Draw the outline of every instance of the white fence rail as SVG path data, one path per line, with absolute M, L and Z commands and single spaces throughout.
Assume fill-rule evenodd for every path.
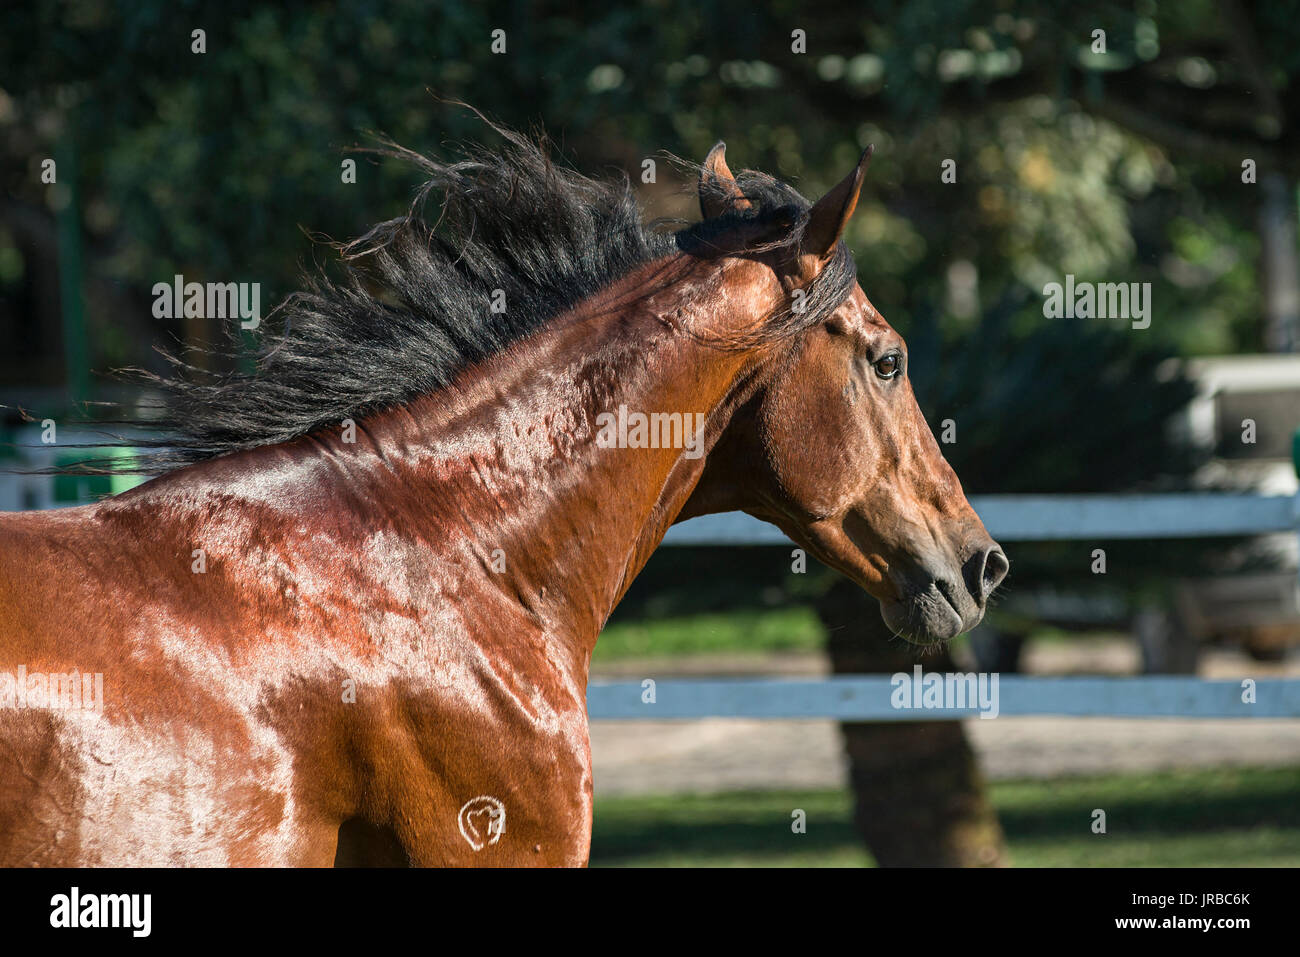
M 688 679 L 655 681 L 652 701 L 647 701 L 647 687 L 641 682 L 594 683 L 588 690 L 588 709 L 592 718 L 632 720 L 698 719 L 707 717 L 825 719 L 848 721 L 924 721 L 977 717 L 984 711 L 989 717 L 1034 715 L 1214 718 L 1287 718 L 1300 716 L 1300 681 L 1281 679 L 1253 679 L 1247 688 L 1242 681 L 1209 681 L 1186 677 L 999 677 L 990 705 L 943 708 L 899 708 L 893 704 L 894 686 L 890 676 L 836 676 L 820 679 Z
M 1300 531 L 1300 496 L 1202 493 L 1125 496 L 1107 495 L 977 496 L 970 500 L 991 534 L 1001 541 L 1039 541 L 1180 538 L 1273 534 Z M 895 707 L 890 676 L 836 676 L 823 679 L 736 679 L 655 681 L 652 704 L 641 682 L 592 683 L 588 692 L 588 710 L 592 719 L 647 720 L 717 718 L 795 718 L 876 721 L 956 719 L 978 716 L 980 708 L 906 709 Z M 1065 678 L 1006 676 L 998 682 L 997 709 L 1000 715 L 1043 715 L 1212 718 L 1300 718 L 1300 680 L 1217 681 L 1183 677 L 1111 677 Z M 778 528 L 740 513 L 700 517 L 671 528 L 663 544 L 671 546 L 789 545 L 789 540 Z
M 969 499 L 992 536 L 1001 541 L 1044 541 L 1204 537 L 1261 534 L 1294 531 L 1300 526 L 1300 496 L 1215 493 L 1172 493 L 1156 495 L 1000 495 L 974 496 Z M 695 518 L 670 529 L 663 544 L 685 546 L 716 545 L 778 545 L 790 542 L 779 529 L 740 512 Z

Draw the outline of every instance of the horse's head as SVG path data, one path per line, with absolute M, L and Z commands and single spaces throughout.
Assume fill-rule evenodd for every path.
M 721 437 L 697 491 L 699 511 L 714 510 L 721 501 L 776 524 L 801 545 L 877 597 L 890 629 L 916 642 L 946 641 L 980 622 L 989 597 L 1008 572 L 1009 562 L 971 507 L 919 409 L 909 381 L 907 347 L 848 274 L 836 295 L 851 287 L 847 299 L 817 306 L 822 317 L 757 349 L 756 388 Z M 717 219 L 716 244 L 750 265 L 734 270 L 738 303 L 759 293 L 797 302 L 826 270 L 849 268 L 840 238 L 857 202 L 870 150 L 850 175 L 810 208 L 776 215 L 776 228 L 799 230 L 797 243 L 773 242 L 772 225 L 753 225 L 746 239 L 747 194 L 727 170 L 720 143 L 704 163 L 700 199 L 707 219 Z M 726 240 L 726 222 L 735 222 L 736 237 Z

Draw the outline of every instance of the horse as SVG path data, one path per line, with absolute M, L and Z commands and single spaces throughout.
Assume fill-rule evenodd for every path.
M 593 822 L 593 781 L 585 697 L 592 651 L 604 623 L 672 524 L 700 515 L 739 510 L 769 522 L 876 598 L 892 632 L 918 644 L 942 642 L 974 627 L 1009 568 L 944 459 L 909 386 L 907 347 L 862 291 L 843 233 L 856 207 L 871 153 L 815 204 L 778 179 L 752 170 L 733 175 L 720 142 L 695 169 L 702 219 L 646 222 L 627 179 L 592 179 L 555 160 L 540 139 L 498 127 L 502 146 L 462 146 L 452 162 L 409 154 L 428 177 L 409 211 L 352 241 L 282 308 L 283 332 L 264 341 L 254 368 L 209 381 L 158 376 L 167 397 L 146 483 L 90 505 L 0 516 L 0 666 L 17 669 L 0 677 L 0 864 L 44 866 L 586 865 Z M 424 213 L 430 195 L 440 195 L 438 216 Z

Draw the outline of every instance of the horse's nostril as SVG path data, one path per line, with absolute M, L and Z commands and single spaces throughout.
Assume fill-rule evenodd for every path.
M 1002 581 L 1009 570 L 1009 562 L 998 546 L 992 544 L 978 552 L 967 562 L 965 569 L 968 587 L 976 602 L 982 607 L 992 593 Z
M 985 555 L 983 572 L 981 578 L 981 601 L 985 600 L 998 586 L 1002 582 L 1009 570 L 1009 562 L 1000 548 L 994 546 Z

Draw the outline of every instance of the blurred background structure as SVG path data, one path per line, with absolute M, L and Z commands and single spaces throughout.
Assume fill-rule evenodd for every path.
M 1296 230 L 1300 156 L 1300 19 L 1294 5 L 1245 0 L 1060 4 L 1011 0 L 772 2 L 764 10 L 695 0 L 652 0 L 629 9 L 536 2 L 315 3 L 43 0 L 5 11 L 0 38 L 0 402 L 6 406 L 0 466 L 74 461 L 76 450 L 14 448 L 40 434 L 18 411 L 93 430 L 94 401 L 134 401 L 107 369 L 158 365 L 154 345 L 178 349 L 200 367 L 211 360 L 189 347 L 222 339 L 221 319 L 155 319 L 152 285 L 173 280 L 261 282 L 264 308 L 300 286 L 302 271 L 330 256 L 319 237 L 346 239 L 404 211 L 418 182 L 410 169 L 347 151 L 382 135 L 422 152 L 490 136 L 476 118 L 429 95 L 463 100 L 512 127 L 544 126 L 562 157 L 585 172 L 631 176 L 650 216 L 694 217 L 696 200 L 664 153 L 699 159 L 721 138 L 732 166 L 766 170 L 815 198 L 840 178 L 868 142 L 877 146 L 861 205 L 847 235 L 866 294 L 910 343 L 912 380 L 931 427 L 955 426 L 943 449 L 970 494 L 1255 489 L 1293 495 L 1292 438 L 1300 422 L 1300 252 Z M 596 863 L 1300 863 L 1300 731 L 1295 723 L 1006 720 L 897 726 L 723 722 L 596 726 Z M 1282 538 L 1017 544 L 1004 599 L 977 633 L 953 644 L 952 667 L 1031 673 L 1183 673 L 1231 677 L 1299 674 L 1295 536 Z M 594 675 L 905 671 L 917 652 L 882 635 L 874 602 L 843 590 L 827 569 L 792 570 L 788 548 L 662 550 L 637 582 L 597 647 Z M 1150 283 L 1150 322 L 1045 318 L 1043 288 L 1070 274 L 1079 282 Z M 108 478 L 0 476 L 0 509 L 53 507 L 117 490 Z M 1100 839 L 1087 828 L 1093 807 L 1116 808 L 1125 826 Z M 791 809 L 808 812 L 807 834 L 791 834 Z M 1106 574 L 1093 570 L 1094 548 L 1108 555 Z M 347 156 L 358 159 L 354 183 L 341 174 Z

